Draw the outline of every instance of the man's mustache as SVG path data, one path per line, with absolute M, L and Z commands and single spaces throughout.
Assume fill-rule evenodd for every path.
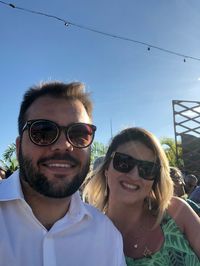
M 65 160 L 69 162 L 71 162 L 75 164 L 80 164 L 80 161 L 75 158 L 69 154 L 68 153 L 64 154 L 58 154 L 59 153 L 46 157 L 44 157 L 38 160 L 38 164 L 45 163 L 46 161 L 53 160 L 61 160 L 64 161 L 62 160 L 66 161 Z

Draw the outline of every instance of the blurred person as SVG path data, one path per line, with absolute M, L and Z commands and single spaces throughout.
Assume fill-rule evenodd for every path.
M 29 89 L 25 94 L 21 104 L 18 122 L 19 136 L 16 140 L 16 148 L 19 165 L 19 170 L 14 173 L 7 179 L 0 182 L 0 266 L 21 266 L 25 265 L 32 266 L 71 266 L 125 266 L 121 236 L 108 218 L 93 207 L 82 202 L 77 191 L 88 173 L 90 162 L 91 145 L 93 140 L 96 128 L 92 123 L 92 103 L 88 93 L 84 92 L 84 86 L 80 83 L 74 83 L 66 84 L 58 82 L 49 82 Z
M 99 156 L 101 157 L 97 157 L 94 161 L 93 166 L 93 171 L 97 170 L 98 167 L 102 164 L 104 160 L 104 156 Z
M 188 195 L 189 197 L 190 195 L 197 185 L 198 180 L 196 176 L 192 174 L 187 174 L 189 175 L 186 175 L 184 179 L 185 179 L 185 190 Z
M 5 178 L 6 176 L 6 172 L 1 166 L 0 168 L 0 180 Z
M 185 187 L 184 189 L 185 184 L 183 175 L 181 171 L 176 167 L 170 167 L 170 175 L 174 184 L 174 196 L 180 197 L 186 200 L 186 201 L 197 214 L 199 217 L 200 215 L 200 208 L 195 202 L 190 199 L 188 199 L 188 195 L 185 192 Z
M 185 198 L 186 200 L 187 196 L 187 195 L 185 191 L 185 184 L 183 175 L 181 171 L 176 167 L 170 167 L 170 175 L 174 184 L 174 195 L 180 197 Z
M 184 266 L 200 265 L 200 220 L 197 215 L 184 200 L 173 196 L 173 183 L 169 171 L 168 161 L 162 146 L 153 134 L 141 128 L 128 128 L 123 130 L 113 138 L 107 151 L 104 162 L 90 181 L 85 188 L 84 195 L 88 197 L 89 202 L 105 212 L 122 234 L 124 243 L 124 252 L 126 256 L 126 261 L 128 266 L 150 265 L 154 266 L 161 265 L 167 266 L 176 265 L 186 265 Z
M 198 204 L 200 207 L 200 186 L 197 186 L 191 194 L 189 198 L 191 200 Z

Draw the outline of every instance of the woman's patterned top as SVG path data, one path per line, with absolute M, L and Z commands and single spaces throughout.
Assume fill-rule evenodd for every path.
M 161 227 L 163 231 L 165 240 L 160 250 L 156 252 L 149 257 L 144 257 L 140 259 L 135 259 L 126 257 L 127 266 L 184 266 L 200 266 L 200 261 L 197 256 L 192 249 L 188 241 L 175 222 L 169 215 L 166 215 L 161 224 Z

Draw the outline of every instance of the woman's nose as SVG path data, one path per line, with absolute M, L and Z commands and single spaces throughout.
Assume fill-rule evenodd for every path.
M 126 175 L 131 179 L 140 178 L 137 165 L 135 165 Z

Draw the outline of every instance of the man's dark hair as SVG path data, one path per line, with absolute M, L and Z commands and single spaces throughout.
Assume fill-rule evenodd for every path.
M 21 137 L 23 127 L 26 121 L 26 116 L 28 108 L 32 105 L 34 101 L 41 97 L 45 96 L 49 96 L 53 98 L 60 98 L 68 100 L 78 100 L 82 103 L 85 108 L 87 112 L 89 117 L 92 118 L 92 103 L 90 98 L 90 94 L 85 92 L 84 89 L 84 84 L 83 84 L 79 82 L 74 82 L 66 84 L 61 82 L 53 81 L 55 82 L 50 82 L 42 83 L 39 85 L 34 86 L 30 88 L 27 91 L 24 95 L 23 100 L 21 104 L 18 120 L 18 128 L 19 134 Z

